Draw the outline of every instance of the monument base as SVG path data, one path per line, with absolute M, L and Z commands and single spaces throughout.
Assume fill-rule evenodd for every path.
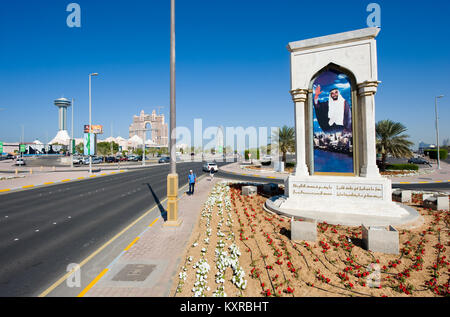
M 402 224 L 414 221 L 421 216 L 412 208 L 392 202 L 392 194 L 391 181 L 383 177 L 366 178 L 362 177 L 328 176 L 292 176 L 285 181 L 285 196 L 280 196 L 267 200 L 265 206 L 267 210 L 290 217 L 309 220 L 324 221 L 334 224 L 351 225 L 359 225 L 363 224 L 374 225 Z

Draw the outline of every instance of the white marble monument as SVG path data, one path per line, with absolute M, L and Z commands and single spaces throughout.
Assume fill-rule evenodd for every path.
M 391 219 L 397 223 L 402 219 L 412 220 L 411 211 L 401 205 L 392 202 L 391 181 L 380 175 L 376 162 L 375 105 L 375 95 L 378 86 L 376 40 L 380 28 L 368 28 L 289 43 L 288 48 L 291 54 L 291 93 L 295 106 L 296 158 L 296 171 L 285 181 L 285 196 L 276 201 L 269 199 L 265 207 L 288 216 L 321 220 L 327 219 L 321 215 L 338 215 L 336 219 L 343 219 L 350 215 L 363 219 L 368 215 L 372 220 L 382 216 L 389 224 Z

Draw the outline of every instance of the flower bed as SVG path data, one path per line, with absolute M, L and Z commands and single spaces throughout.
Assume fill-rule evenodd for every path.
M 241 195 L 241 185 L 218 184 L 214 187 L 202 211 L 202 216 L 194 232 L 183 263 L 179 270 L 180 274 L 172 293 L 178 296 L 280 296 L 284 297 L 307 296 L 449 296 L 448 280 L 450 272 L 448 258 L 450 216 L 448 212 L 436 212 L 416 207 L 426 220 L 420 228 L 409 230 L 399 228 L 400 255 L 389 255 L 366 251 L 361 246 L 361 227 L 355 228 L 318 223 L 318 239 L 315 243 L 305 242 L 294 242 L 289 239 L 290 219 L 281 217 L 265 212 L 262 207 L 267 198 L 260 195 L 250 197 Z M 420 201 L 420 197 L 415 197 L 415 202 Z

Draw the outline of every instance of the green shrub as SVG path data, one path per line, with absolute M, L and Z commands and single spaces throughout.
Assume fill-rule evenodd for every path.
M 429 156 L 430 159 L 437 159 L 437 149 L 426 149 L 428 150 L 424 150 L 424 154 L 428 156 Z M 440 149 L 439 153 L 440 159 L 445 160 L 448 156 L 448 150 L 446 149 Z
M 249 160 L 249 152 L 250 154 L 249 150 L 245 150 L 244 155 L 245 153 L 245 160 Z
M 412 170 L 417 171 L 419 168 L 419 166 L 415 164 L 390 164 L 386 166 L 386 170 Z

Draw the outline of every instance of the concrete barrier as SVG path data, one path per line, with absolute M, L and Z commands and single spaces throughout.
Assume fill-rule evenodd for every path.
M 399 254 L 399 235 L 397 230 L 393 227 L 389 225 L 388 227 L 380 226 L 372 226 L 366 227 L 364 224 L 362 227 L 362 238 L 364 247 L 369 251 L 386 253 L 387 254 Z
M 294 241 L 309 241 L 313 242 L 317 240 L 317 222 L 303 221 L 295 221 L 293 217 L 291 220 L 291 240 Z

